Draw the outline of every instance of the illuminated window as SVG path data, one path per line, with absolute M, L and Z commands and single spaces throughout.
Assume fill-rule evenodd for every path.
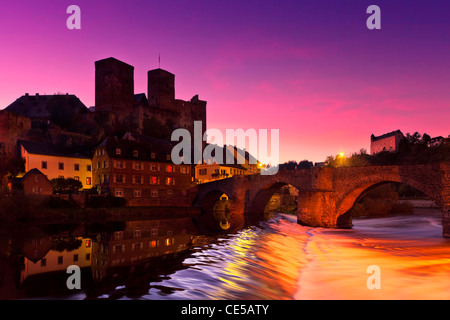
M 91 240 L 86 240 L 85 245 L 86 248 L 90 248 L 91 246 Z
M 166 171 L 169 172 L 174 172 L 174 170 L 172 169 L 174 169 L 172 165 L 167 165 L 166 167 Z
M 91 185 L 91 177 L 87 177 L 86 180 L 86 185 Z
M 121 153 L 121 149 L 120 148 L 116 148 L 116 155 L 120 155 Z

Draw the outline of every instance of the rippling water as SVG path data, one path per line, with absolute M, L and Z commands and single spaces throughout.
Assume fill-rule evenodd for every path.
M 435 211 L 430 213 L 369 219 L 355 219 L 353 229 L 337 230 L 304 227 L 297 224 L 294 216 L 279 214 L 266 221 L 233 234 L 209 237 L 200 234 L 189 238 L 193 240 L 186 246 L 179 244 L 179 253 L 169 259 L 151 260 L 141 260 L 142 269 L 128 266 L 99 280 L 91 279 L 81 291 L 66 293 L 62 296 L 57 292 L 50 293 L 42 289 L 44 280 L 38 280 L 38 289 L 19 297 L 86 299 L 287 299 L 450 299 L 450 239 L 442 238 L 441 214 Z M 102 243 L 97 235 L 92 252 L 92 268 L 88 273 L 97 274 L 102 265 Z M 372 265 L 379 266 L 381 289 L 367 289 L 367 267 Z M 54 275 L 46 280 L 56 281 Z M 113 245 L 110 241 L 110 251 Z
M 350 230 L 334 230 L 304 227 L 296 224 L 296 217 L 281 214 L 268 221 L 221 239 L 201 239 L 194 248 L 196 252 L 184 261 L 185 269 L 176 272 L 159 285 L 178 288 L 172 295 L 162 297 L 158 290 L 151 290 L 143 298 L 195 299 L 199 298 L 214 299 L 450 299 L 450 240 L 442 238 L 441 213 L 431 215 L 397 216 L 383 218 L 354 220 L 354 228 Z M 368 290 L 366 280 L 371 275 L 366 272 L 369 265 L 376 265 L 380 267 L 381 289 Z

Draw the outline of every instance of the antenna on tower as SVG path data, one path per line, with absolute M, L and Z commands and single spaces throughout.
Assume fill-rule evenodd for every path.
M 158 57 L 159 69 L 160 67 L 160 55 L 159 53 Z

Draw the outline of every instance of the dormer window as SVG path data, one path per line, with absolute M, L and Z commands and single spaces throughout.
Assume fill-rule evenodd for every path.
M 138 157 L 139 153 L 138 150 L 133 150 L 133 155 L 134 157 Z
M 151 158 L 153 159 L 157 158 L 156 157 L 155 153 L 151 153 Z
M 116 148 L 116 155 L 120 155 L 121 153 L 121 149 L 120 148 Z

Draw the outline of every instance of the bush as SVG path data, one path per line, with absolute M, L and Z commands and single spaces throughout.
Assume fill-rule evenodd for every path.
M 51 180 L 53 191 L 53 193 L 58 194 L 65 194 L 78 193 L 78 192 L 82 187 L 82 183 L 79 181 L 72 178 L 64 179 L 66 178 L 56 178 Z

